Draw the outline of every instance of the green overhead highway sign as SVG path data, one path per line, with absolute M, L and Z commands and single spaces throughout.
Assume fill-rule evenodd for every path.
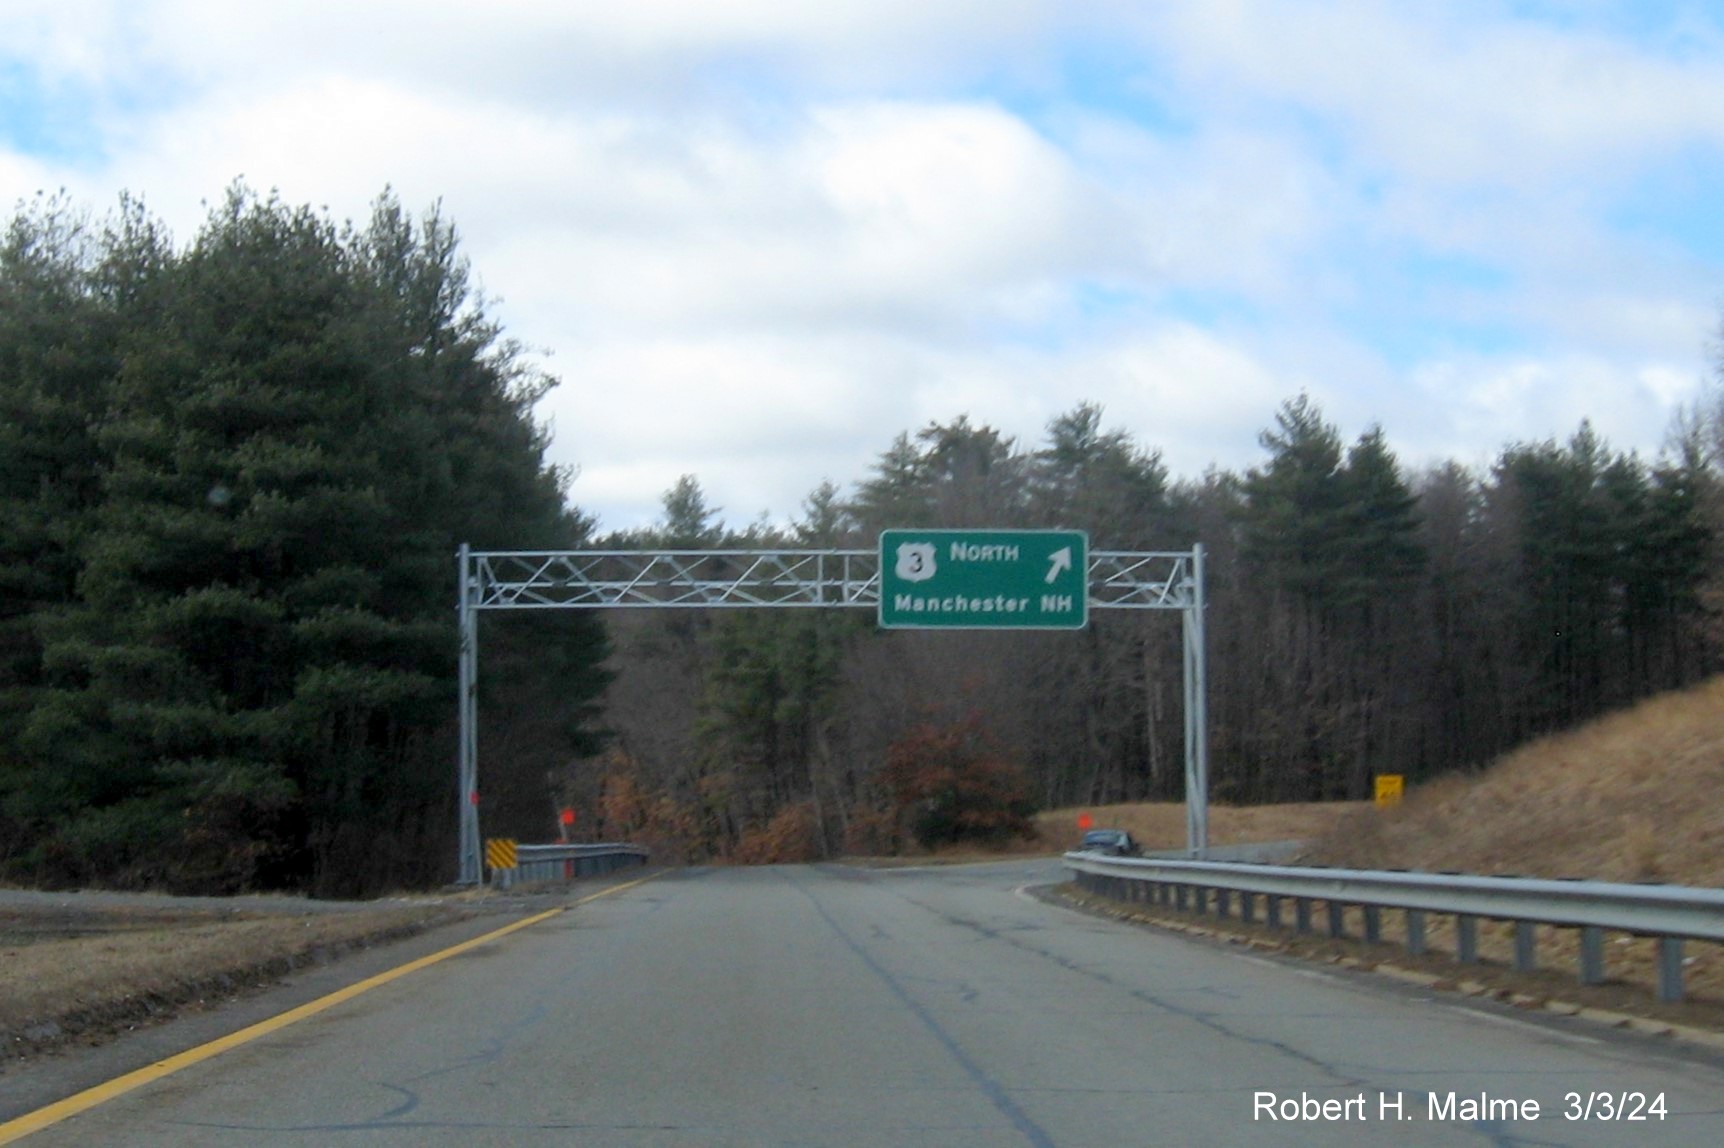
M 1088 540 L 1082 531 L 1020 530 L 892 530 L 880 533 L 880 567 L 879 626 L 886 628 L 1080 629 L 1088 623 Z

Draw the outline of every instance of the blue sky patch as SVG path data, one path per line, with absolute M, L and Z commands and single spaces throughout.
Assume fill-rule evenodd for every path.
M 0 146 L 39 158 L 80 164 L 100 157 L 100 139 L 92 120 L 92 102 L 84 92 L 71 90 L 49 91 L 36 69 L 17 61 L 0 62 Z
M 1724 264 L 1724 157 L 1716 150 L 1690 147 L 1663 163 L 1644 168 L 1632 186 L 1605 215 L 1611 229 L 1649 241 L 1662 249 L 1685 252 L 1685 257 L 1711 264 Z

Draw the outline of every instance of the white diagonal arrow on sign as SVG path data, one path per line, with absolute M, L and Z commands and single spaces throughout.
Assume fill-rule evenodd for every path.
M 1045 577 L 1045 582 L 1051 585 L 1062 571 L 1072 569 L 1073 563 L 1071 547 L 1066 547 L 1058 550 L 1049 555 L 1050 569 Z

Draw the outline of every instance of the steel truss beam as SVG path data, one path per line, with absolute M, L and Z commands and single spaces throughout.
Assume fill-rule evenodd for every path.
M 477 884 L 481 878 L 477 778 L 477 614 L 486 610 L 663 608 L 878 608 L 880 590 L 879 555 L 873 550 L 809 550 L 473 551 L 464 544 L 459 553 L 460 684 L 460 877 L 462 884 Z M 1183 611 L 1188 848 L 1197 857 L 1207 848 L 1207 749 L 1205 706 L 1203 550 L 1200 545 L 1189 552 L 1094 551 L 1089 556 L 1089 608 Z
M 766 550 L 664 551 L 471 552 L 473 609 L 614 608 L 877 607 L 881 588 L 876 550 Z M 1098 552 L 1089 555 L 1090 607 L 1125 609 L 1187 609 L 1196 592 L 1191 570 L 1192 552 Z

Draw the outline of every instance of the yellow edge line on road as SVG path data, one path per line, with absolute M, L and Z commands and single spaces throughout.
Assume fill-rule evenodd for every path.
M 548 910 L 384 972 L 250 1026 L 93 1087 L 0 1125 L 0 1145 L 8 1144 L 116 1098 L 135 1089 L 308 1018 L 394 980 L 556 916 L 568 909 L 635 887 L 659 875 L 655 873 L 584 896 L 572 905 Z

